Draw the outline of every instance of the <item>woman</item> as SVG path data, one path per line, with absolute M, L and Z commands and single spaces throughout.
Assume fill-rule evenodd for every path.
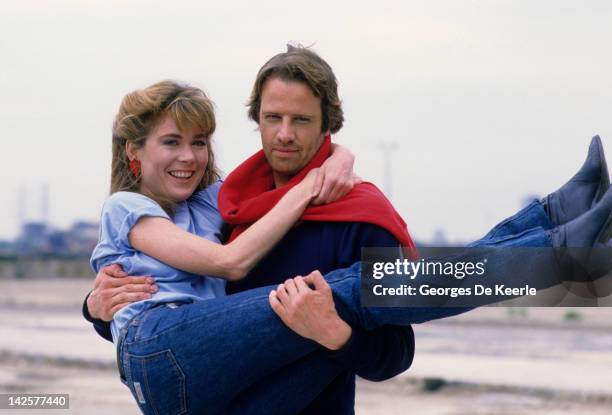
M 218 184 L 208 140 L 214 129 L 214 116 L 211 103 L 201 91 L 169 82 L 163 82 L 125 96 L 113 128 L 112 195 L 103 208 L 100 242 L 92 254 L 92 265 L 98 271 L 102 266 L 118 263 L 130 274 L 155 275 L 160 291 L 149 300 L 131 304 L 116 314 L 112 326 L 122 380 L 128 385 L 144 413 L 257 413 L 274 405 L 274 413 L 296 413 L 317 395 L 337 373 L 338 368 L 315 351 L 317 344 L 295 334 L 279 321 L 274 312 L 299 333 L 307 337 L 285 314 L 294 295 L 308 290 L 324 296 L 327 284 L 320 275 L 315 274 L 280 287 L 270 295 L 271 288 L 266 287 L 230 296 L 223 296 L 223 280 L 200 275 L 216 275 L 230 280 L 240 278 L 273 246 L 300 216 L 320 186 L 315 169 L 285 196 L 272 211 L 226 246 L 219 245 L 220 219 L 215 207 Z M 359 263 L 350 269 L 326 275 L 338 303 L 340 315 L 349 323 L 370 329 L 386 324 L 408 324 L 460 313 L 466 309 L 415 309 L 363 310 L 358 299 Z M 593 211 L 591 222 L 605 221 L 612 205 L 612 193 L 608 193 Z M 166 234 L 168 246 L 181 248 L 170 251 L 148 243 L 152 234 Z M 542 229 L 533 232 L 539 244 L 550 244 L 551 236 Z M 290 390 L 303 379 L 309 379 L 308 390 Z M 502 234 L 509 224 L 496 229 L 496 235 Z M 491 236 L 489 244 L 503 243 Z

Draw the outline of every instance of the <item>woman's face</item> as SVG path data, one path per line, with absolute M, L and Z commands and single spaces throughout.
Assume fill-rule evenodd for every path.
M 148 136 L 143 147 L 134 150 L 137 159 L 141 161 L 141 180 L 140 189 L 141 193 L 150 196 L 156 195 L 177 202 L 183 201 L 191 196 L 203 178 L 208 161 L 208 138 L 200 130 L 192 128 L 181 132 L 170 116 L 165 116 Z

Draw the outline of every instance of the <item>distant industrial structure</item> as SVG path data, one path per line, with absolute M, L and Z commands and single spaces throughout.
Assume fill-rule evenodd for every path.
M 77 221 L 68 230 L 59 230 L 54 228 L 43 222 L 27 222 L 23 224 L 20 235 L 13 241 L 0 241 L 0 256 L 40 256 L 38 255 L 65 257 L 84 256 L 89 256 L 97 243 L 99 234 L 99 225 L 97 222 Z
M 25 222 L 22 226 L 19 236 L 13 241 L 0 241 L 0 280 L 4 278 L 35 278 L 92 277 L 93 273 L 89 264 L 89 258 L 98 240 L 99 224 L 94 222 L 77 221 L 66 230 L 56 229 L 43 222 Z
M 39 203 L 34 204 L 39 206 L 40 214 L 39 219 L 35 220 L 28 219 L 26 213 L 27 204 L 25 199 L 28 194 L 24 186 L 20 189 L 17 200 L 17 220 L 20 228 L 18 236 L 12 241 L 0 241 L 0 257 L 44 256 L 69 257 L 89 256 L 97 243 L 99 232 L 99 226 L 98 222 L 78 221 L 74 223 L 66 230 L 60 230 L 54 227 L 50 223 L 49 185 L 45 183 L 40 184 Z M 38 193 L 32 192 L 35 197 Z
M 63 231 L 55 229 L 44 223 L 38 222 L 24 223 L 21 234 L 15 242 L 16 253 L 20 255 L 45 254 L 64 256 L 90 255 L 98 241 L 99 225 L 93 222 L 77 221 L 67 230 Z

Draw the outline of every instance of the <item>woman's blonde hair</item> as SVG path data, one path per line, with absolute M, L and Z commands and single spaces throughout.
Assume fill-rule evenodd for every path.
M 206 137 L 211 137 L 216 127 L 213 103 L 203 91 L 190 85 L 178 83 L 174 81 L 166 80 L 154 84 L 148 87 L 128 93 L 123 99 L 113 124 L 112 135 L 112 149 L 111 194 L 120 191 L 139 192 L 141 175 L 134 176 L 128 167 L 130 162 L 126 150 L 126 143 L 131 142 L 138 148 L 142 147 L 150 133 L 166 115 L 171 117 L 180 131 L 195 128 L 202 131 Z M 219 180 L 220 176 L 215 164 L 211 143 L 207 146 L 208 156 L 208 161 L 202 181 L 198 185 L 197 190 L 200 190 Z M 156 200 L 166 211 L 173 211 L 174 204 L 159 196 Z

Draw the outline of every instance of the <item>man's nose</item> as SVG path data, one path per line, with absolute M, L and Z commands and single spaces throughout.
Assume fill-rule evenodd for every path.
M 290 119 L 288 118 L 283 118 L 277 136 L 278 140 L 284 143 L 292 142 L 295 138 L 295 133 L 294 128 Z

